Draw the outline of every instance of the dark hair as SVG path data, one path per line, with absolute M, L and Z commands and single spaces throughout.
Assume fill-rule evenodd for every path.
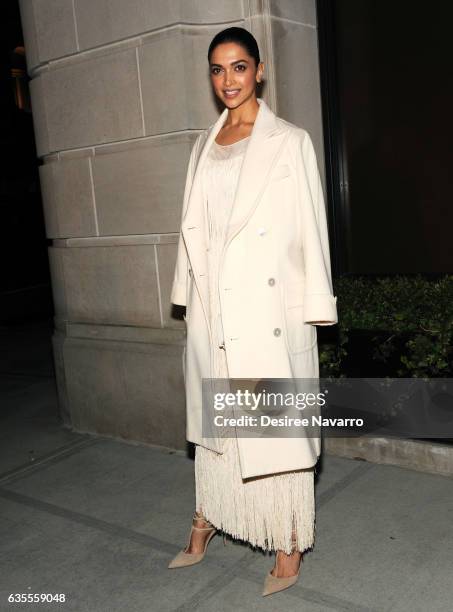
M 230 27 L 221 31 L 215 35 L 210 44 L 208 51 L 208 61 L 210 61 L 213 50 L 220 44 L 230 42 L 236 43 L 244 48 L 250 56 L 254 58 L 256 67 L 257 67 L 260 62 L 260 57 L 258 45 L 256 39 L 248 30 L 240 27 Z

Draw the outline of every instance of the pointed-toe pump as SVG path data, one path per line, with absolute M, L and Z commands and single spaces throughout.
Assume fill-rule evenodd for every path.
M 207 547 L 210 541 L 217 532 L 217 528 L 213 526 L 202 516 L 193 515 L 193 523 L 197 520 L 201 519 L 209 523 L 210 527 L 199 528 L 192 524 L 188 542 L 185 548 L 174 557 L 168 566 L 169 569 L 179 568 L 193 565 L 202 561 L 206 553 Z M 194 530 L 199 531 L 208 531 L 210 532 L 205 542 L 204 549 L 201 553 L 190 553 L 186 552 L 190 544 L 192 533 Z M 225 537 L 224 539 L 224 545 L 225 543 Z
M 275 577 L 269 572 L 266 576 L 262 595 L 265 596 L 284 590 L 294 585 L 298 580 L 300 571 L 300 567 L 297 574 L 293 576 L 287 577 Z
M 300 568 L 302 564 L 302 555 L 298 571 L 294 576 L 284 577 L 276 577 L 272 575 L 271 571 L 267 574 L 265 578 L 263 591 L 261 596 L 267 596 L 272 594 L 286 589 L 294 585 L 298 580 L 300 573 Z M 297 543 L 293 540 L 293 546 Z

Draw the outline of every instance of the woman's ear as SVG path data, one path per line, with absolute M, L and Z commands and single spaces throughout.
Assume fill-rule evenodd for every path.
M 261 82 L 264 70 L 264 63 L 262 62 L 261 61 L 258 65 L 256 79 L 258 84 L 259 83 Z

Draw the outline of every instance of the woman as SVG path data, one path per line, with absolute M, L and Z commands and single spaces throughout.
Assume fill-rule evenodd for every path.
M 184 194 L 181 228 L 171 302 L 186 306 L 187 343 L 183 353 L 187 408 L 187 439 L 195 443 L 196 510 L 187 546 L 170 562 L 169 568 L 184 567 L 202 561 L 211 537 L 219 530 L 266 550 L 277 550 L 274 568 L 266 575 L 263 596 L 282 590 L 297 582 L 303 552 L 314 544 L 314 467 L 320 452 L 320 437 L 261 438 L 207 437 L 202 426 L 202 379 L 255 378 L 315 378 L 319 377 L 316 326 L 337 323 L 336 297 L 332 295 L 330 260 L 325 207 L 316 158 L 308 132 L 276 116 L 261 98 L 256 97 L 256 84 L 262 80 L 264 68 L 255 38 L 246 30 L 234 26 L 218 33 L 209 45 L 208 58 L 212 87 L 226 107 L 216 122 L 199 135 L 191 151 Z

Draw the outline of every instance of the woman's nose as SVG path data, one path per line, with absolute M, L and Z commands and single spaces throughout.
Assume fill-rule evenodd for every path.
M 232 81 L 232 77 L 229 73 L 225 73 L 224 84 L 227 86 L 231 85 Z

